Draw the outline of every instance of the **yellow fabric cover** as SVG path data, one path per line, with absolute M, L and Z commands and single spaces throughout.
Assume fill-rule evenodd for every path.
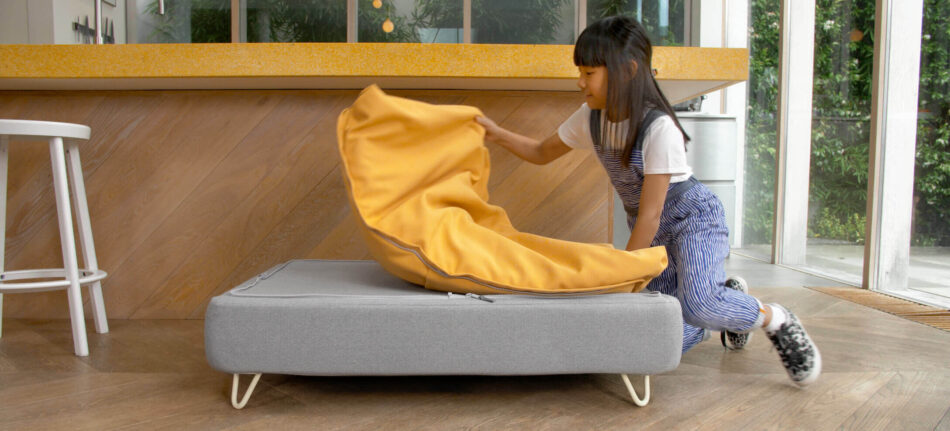
M 344 110 L 338 120 L 338 141 L 351 207 L 362 221 L 361 232 L 373 256 L 388 271 L 408 281 L 434 290 L 486 294 L 513 293 L 577 294 L 639 291 L 667 266 L 665 248 L 658 247 L 632 252 L 615 249 L 608 244 L 586 244 L 553 239 L 516 231 L 502 208 L 488 204 L 489 152 L 483 143 L 485 130 L 472 120 L 481 112 L 475 107 L 434 105 L 387 95 L 375 85 L 365 89 L 352 106 Z

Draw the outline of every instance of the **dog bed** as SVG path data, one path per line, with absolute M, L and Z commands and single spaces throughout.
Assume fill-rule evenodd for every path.
M 446 293 L 424 289 L 391 275 L 374 261 L 293 260 L 275 267 L 212 299 L 205 317 L 205 350 L 210 365 L 217 370 L 233 374 L 231 400 L 235 409 L 244 407 L 262 373 L 331 376 L 453 375 L 527 375 L 605 373 L 621 374 L 636 404 L 645 405 L 649 399 L 649 375 L 671 371 L 679 365 L 682 343 L 682 316 L 677 299 L 657 293 L 622 293 L 595 295 L 486 295 Z M 645 394 L 641 397 L 633 389 L 626 374 L 645 375 Z M 237 390 L 241 373 L 255 375 L 240 402 Z

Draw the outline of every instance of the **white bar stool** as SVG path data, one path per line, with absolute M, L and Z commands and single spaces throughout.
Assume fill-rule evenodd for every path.
M 88 140 L 90 136 L 90 127 L 82 125 L 56 122 L 0 119 L 0 202 L 3 206 L 0 212 L 0 317 L 2 317 L 2 293 L 32 292 L 67 289 L 75 352 L 79 356 L 88 356 L 88 350 L 82 298 L 80 285 L 89 285 L 95 324 L 98 333 L 108 333 L 108 325 L 101 290 L 101 281 L 108 275 L 99 269 L 94 247 L 82 170 L 76 139 Z M 8 271 L 4 270 L 6 206 L 8 159 L 8 146 L 11 138 L 18 141 L 48 141 L 50 150 L 64 268 Z M 67 177 L 67 167 L 79 228 L 79 235 L 86 268 L 78 268 Z M 66 144 L 64 149 L 64 138 L 71 138 Z M 43 279 L 36 281 L 23 280 Z

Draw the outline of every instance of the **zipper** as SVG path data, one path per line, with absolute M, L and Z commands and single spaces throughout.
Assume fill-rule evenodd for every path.
M 454 297 L 459 297 L 463 296 L 468 298 L 472 298 L 490 303 L 494 303 L 494 300 L 486 296 L 473 293 L 460 294 L 451 292 L 447 292 L 447 296 L 450 300 Z
M 234 288 L 230 292 L 238 292 L 250 289 L 257 285 L 261 281 L 265 280 L 269 278 L 278 272 L 282 270 L 287 266 L 294 261 L 288 261 L 284 263 L 276 266 L 262 273 Z

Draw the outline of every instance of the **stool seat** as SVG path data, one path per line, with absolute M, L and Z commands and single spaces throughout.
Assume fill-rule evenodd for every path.
M 34 292 L 52 290 L 66 290 L 72 327 L 75 355 L 88 356 L 88 349 L 81 286 L 88 285 L 91 305 L 97 333 L 108 333 L 108 327 L 100 282 L 108 273 L 99 269 L 92 236 L 91 225 L 77 140 L 88 140 L 92 130 L 86 125 L 57 122 L 9 119 L 0 119 L 0 214 L 0 316 L 2 316 L 2 301 L 4 293 Z M 27 269 L 6 271 L 4 266 L 8 161 L 10 141 L 48 141 L 52 167 L 53 190 L 55 195 L 61 247 L 64 267 L 51 269 Z M 85 268 L 79 268 L 73 221 L 73 214 L 76 219 L 76 229 L 81 247 Z
M 29 140 L 46 141 L 50 138 L 58 137 L 88 140 L 92 131 L 88 126 L 70 123 L 28 120 L 22 120 L 0 119 L 0 135 L 6 135 L 15 140 Z

